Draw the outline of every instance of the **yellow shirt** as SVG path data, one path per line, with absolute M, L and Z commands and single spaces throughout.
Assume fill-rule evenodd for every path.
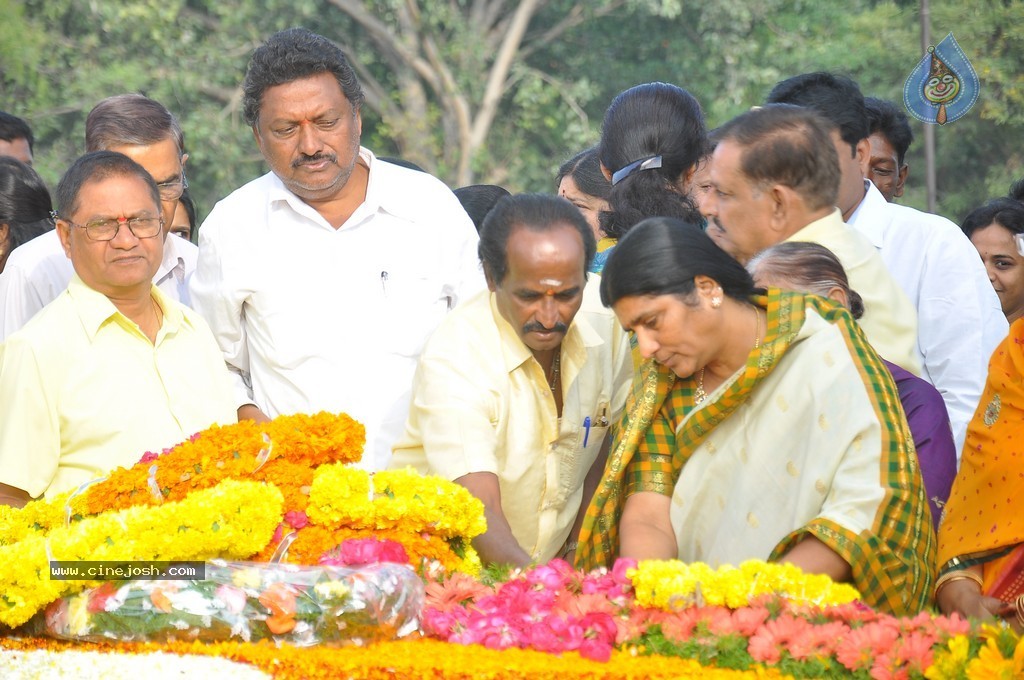
M 536 560 L 548 561 L 562 548 L 580 508 L 583 482 L 608 432 L 608 425 L 617 421 L 630 385 L 631 365 L 628 341 L 612 313 L 595 300 L 599 277 L 592 275 L 581 307 L 562 342 L 563 417 L 558 419 L 555 402 L 541 366 L 494 305 L 493 296 L 485 291 L 462 304 L 445 319 L 428 342 L 419 363 L 413 385 L 411 410 L 404 435 L 395 446 L 391 468 L 411 466 L 426 474 L 435 474 L 453 480 L 473 472 L 492 472 L 499 478 L 502 510 L 519 545 Z
M 103 475 L 115 467 L 132 465 L 147 451 L 159 452 L 216 423 L 227 424 L 236 421 L 234 394 L 222 356 L 207 325 L 196 314 L 152 287 L 152 294 L 163 310 L 164 318 L 154 344 L 102 294 L 86 286 L 76 275 L 64 292 L 0 347 L 0 482 L 24 490 L 34 497 L 51 497 Z
M 858 323 L 870 343 L 881 357 L 919 376 L 922 370 L 917 348 L 918 325 L 916 308 L 890 274 L 877 250 L 863 234 L 843 222 L 838 209 L 827 216 L 809 224 L 785 240 L 789 241 L 818 243 L 832 251 L 842 264 L 847 274 L 851 288 L 863 298 L 865 311 Z

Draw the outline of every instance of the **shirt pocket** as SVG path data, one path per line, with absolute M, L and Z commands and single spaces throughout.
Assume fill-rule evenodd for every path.
M 381 288 L 383 297 L 384 327 L 388 330 L 383 341 L 391 353 L 412 358 L 418 357 L 425 343 L 449 310 L 450 300 L 443 292 L 443 286 L 435 279 L 430 277 L 386 272 L 381 272 Z

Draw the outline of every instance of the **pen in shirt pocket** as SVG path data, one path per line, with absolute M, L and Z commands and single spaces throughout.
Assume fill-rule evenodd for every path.
M 588 442 L 591 425 L 591 419 L 588 415 L 583 421 L 584 433 L 583 447 L 585 448 Z
M 385 297 L 387 296 L 387 290 L 388 272 L 384 269 L 380 274 L 380 279 L 381 283 L 382 291 Z

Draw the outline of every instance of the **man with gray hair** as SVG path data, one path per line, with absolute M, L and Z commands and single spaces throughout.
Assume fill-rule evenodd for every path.
M 865 312 L 860 324 L 868 340 L 882 356 L 916 374 L 922 369 L 916 354 L 917 320 L 913 306 L 886 269 L 883 261 L 866 237 L 844 224 L 836 205 L 840 184 L 839 162 L 825 121 L 812 111 L 793 106 L 773 105 L 744 113 L 716 130 L 718 143 L 712 158 L 710 177 L 712 188 L 700 206 L 708 220 L 708 234 L 717 244 L 744 264 L 760 251 L 782 241 L 811 241 L 826 246 L 841 260 L 853 286 L 864 298 Z
M 195 307 L 208 321 L 237 380 L 239 418 L 262 419 L 295 412 L 344 411 L 365 424 L 367 443 L 362 465 L 374 470 L 385 466 L 406 419 L 415 364 L 427 337 L 455 304 L 485 286 L 475 254 L 478 234 L 452 191 L 431 175 L 382 161 L 360 145 L 362 89 L 344 53 L 327 38 L 297 27 L 275 34 L 253 54 L 243 83 L 245 119 L 271 172 L 243 186 L 217 204 L 199 231 L 200 258 L 190 286 Z
M 135 161 L 154 177 L 159 189 L 164 222 L 165 245 L 162 260 L 154 276 L 154 284 L 173 300 L 189 305 L 187 278 L 195 268 L 198 255 L 197 248 L 181 239 L 166 239 L 173 219 L 178 200 L 187 184 L 184 169 L 187 158 L 182 131 L 175 117 L 160 103 L 140 94 L 125 94 L 104 99 L 93 108 L 86 120 L 86 151 L 108 150 L 122 153 Z M 0 342 L 24 325 L 32 317 L 67 288 L 74 272 L 55 232 L 50 231 L 13 250 L 0 277 Z

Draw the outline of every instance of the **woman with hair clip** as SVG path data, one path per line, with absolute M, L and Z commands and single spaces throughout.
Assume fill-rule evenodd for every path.
M 3 271 L 10 253 L 19 246 L 48 231 L 53 230 L 55 226 L 50 195 L 45 185 L 33 168 L 12 157 L 0 157 L 0 272 Z
M 695 223 L 703 222 L 690 196 L 690 181 L 699 162 L 706 155 L 707 137 L 703 115 L 699 103 L 688 91 L 674 85 L 656 82 L 639 85 L 620 93 L 607 109 L 603 122 L 599 153 L 602 170 L 611 185 L 609 199 L 610 211 L 601 215 L 601 226 L 608 238 L 619 239 L 642 219 L 655 216 L 672 217 Z
M 597 253 L 589 269 L 591 273 L 601 273 L 609 250 L 616 241 L 608 237 L 601 226 L 601 215 L 609 210 L 608 200 L 612 187 L 602 172 L 596 146 L 580 152 L 562 164 L 556 177 L 557 193 L 579 209 L 594 232 L 597 243 Z
M 934 528 L 938 530 L 941 514 L 957 471 L 957 452 L 945 404 L 939 391 L 928 382 L 883 359 L 897 387 L 901 404 L 911 431 L 922 474 Z M 864 303 L 859 294 L 851 289 L 845 270 L 832 251 L 819 244 L 811 242 L 783 242 L 763 250 L 746 264 L 757 286 L 769 286 L 827 297 L 848 309 L 855 320 L 864 314 Z
M 756 288 L 748 272 L 696 226 L 667 218 L 650 218 L 633 227 L 612 251 L 601 281 L 601 301 L 612 307 L 622 326 L 634 333 L 645 361 L 639 368 L 601 482 L 585 517 L 576 562 L 581 569 L 610 564 L 614 558 L 703 560 L 712 566 L 761 559 L 785 562 L 853 584 L 871 607 L 898 615 L 918 613 L 930 600 L 935 541 L 917 461 L 893 381 L 847 310 L 813 295 Z

